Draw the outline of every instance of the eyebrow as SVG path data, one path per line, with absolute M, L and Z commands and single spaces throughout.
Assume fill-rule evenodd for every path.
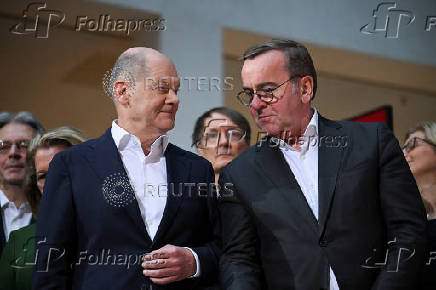
M 224 125 L 222 126 L 217 127 L 219 128 L 214 127 L 214 128 L 209 127 L 205 127 L 204 129 L 210 131 L 217 131 L 221 129 L 222 128 L 224 128 L 228 130 L 231 129 L 238 129 L 243 130 L 237 126 L 233 125 L 224 126 Z
M 263 82 L 265 83 L 261 83 L 257 85 L 256 84 L 256 89 L 262 88 L 268 86 L 277 86 L 278 84 L 274 82 Z M 243 90 L 252 90 L 252 89 L 247 87 L 243 87 Z

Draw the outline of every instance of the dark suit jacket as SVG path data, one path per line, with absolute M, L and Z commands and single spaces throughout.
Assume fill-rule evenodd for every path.
M 162 219 L 153 242 L 147 232 L 129 182 L 124 180 L 127 176 L 117 149 L 109 129 L 103 136 L 73 147 L 56 155 L 51 162 L 38 214 L 36 251 L 39 251 L 32 284 L 33 289 L 182 289 L 196 289 L 213 282 L 217 278 L 219 256 L 218 237 L 219 227 L 216 214 L 216 198 L 207 191 L 198 191 L 182 185 L 188 183 L 214 183 L 213 169 L 208 161 L 196 155 L 169 144 L 165 153 L 167 169 L 168 183 L 174 185 L 174 190 L 169 186 L 167 202 Z M 180 281 L 163 287 L 151 286 L 150 280 L 142 274 L 141 255 L 162 247 L 167 244 L 190 247 L 198 254 L 201 268 L 201 277 Z
M 3 223 L 3 215 L 0 208 L 0 256 L 1 254 L 6 242 L 6 237 L 4 232 Z
M 310 290 L 329 289 L 329 264 L 332 268 L 341 290 L 378 289 L 414 289 L 419 270 L 424 261 L 424 255 L 426 227 L 425 213 L 416 184 L 395 137 L 384 124 L 377 124 L 330 121 L 319 116 L 318 182 L 319 186 L 319 221 L 315 218 L 301 190 L 280 149 L 270 140 L 259 147 L 255 144 L 221 171 L 220 184 L 232 189 L 219 198 L 219 209 L 222 222 L 223 252 L 220 263 L 220 277 L 222 289 L 306 289 Z M 386 266 L 384 262 L 386 252 L 388 256 Z
M 32 270 L 32 266 L 35 260 L 35 245 L 34 241 L 36 226 L 35 222 L 32 224 L 11 232 L 10 237 L 4 248 L 3 252 L 0 259 L 0 290 L 27 290 L 31 288 Z

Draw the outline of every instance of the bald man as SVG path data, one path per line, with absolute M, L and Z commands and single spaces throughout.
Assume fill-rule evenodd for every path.
M 38 215 L 36 248 L 37 258 L 33 276 L 32 289 L 205 289 L 215 284 L 220 252 L 218 241 L 219 228 L 215 210 L 216 196 L 209 185 L 214 183 L 214 172 L 209 162 L 170 143 L 166 133 L 174 127 L 175 117 L 179 102 L 177 95 L 180 83 L 174 64 L 164 55 L 150 48 L 131 48 L 120 55 L 113 68 L 108 90 L 115 105 L 118 117 L 104 135 L 56 155 L 51 163 Z

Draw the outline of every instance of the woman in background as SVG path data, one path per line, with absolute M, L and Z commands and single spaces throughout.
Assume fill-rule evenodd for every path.
M 74 145 L 84 142 L 87 138 L 81 131 L 75 128 L 64 126 L 50 131 L 41 136 L 38 136 L 33 139 L 28 149 L 27 158 L 26 196 L 31 206 L 33 215 L 33 220 L 37 219 L 37 211 L 39 203 L 43 190 L 46 176 L 50 162 L 56 153 L 60 152 Z M 11 232 L 9 240 L 4 249 L 0 261 L 0 290 L 23 290 L 31 289 L 31 285 L 33 265 L 35 261 L 35 239 L 36 223 L 32 224 L 15 231 Z
M 422 122 L 409 129 L 405 138 L 405 144 L 403 147 L 403 152 L 416 181 L 427 213 L 428 225 L 429 249 L 430 255 L 424 268 L 422 289 L 436 289 L 436 199 L 436 122 Z

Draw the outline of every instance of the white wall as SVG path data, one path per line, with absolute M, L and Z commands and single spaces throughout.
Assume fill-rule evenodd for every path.
M 436 0 L 396 0 L 397 9 L 410 11 L 415 17 L 414 22 L 407 26 L 402 22 L 399 38 L 389 39 L 382 33 L 370 35 L 361 33 L 360 28 L 372 20 L 373 11 L 381 1 L 373 0 L 293 0 L 288 1 L 272 0 L 268 1 L 260 0 L 223 0 L 219 1 L 189 0 L 176 1 L 160 0 L 99 0 L 104 3 L 118 5 L 159 14 L 166 19 L 167 29 L 160 34 L 161 50 L 173 59 L 181 76 L 222 77 L 222 56 L 221 27 L 228 27 L 280 37 L 293 39 L 325 46 L 334 47 L 420 64 L 436 66 L 436 24 L 430 32 L 425 31 L 427 16 L 436 16 Z M 180 95 L 181 101 L 176 127 L 171 133 L 173 142 L 185 148 L 189 148 L 192 129 L 195 118 L 208 108 L 223 104 L 222 93 L 216 90 L 183 90 Z

